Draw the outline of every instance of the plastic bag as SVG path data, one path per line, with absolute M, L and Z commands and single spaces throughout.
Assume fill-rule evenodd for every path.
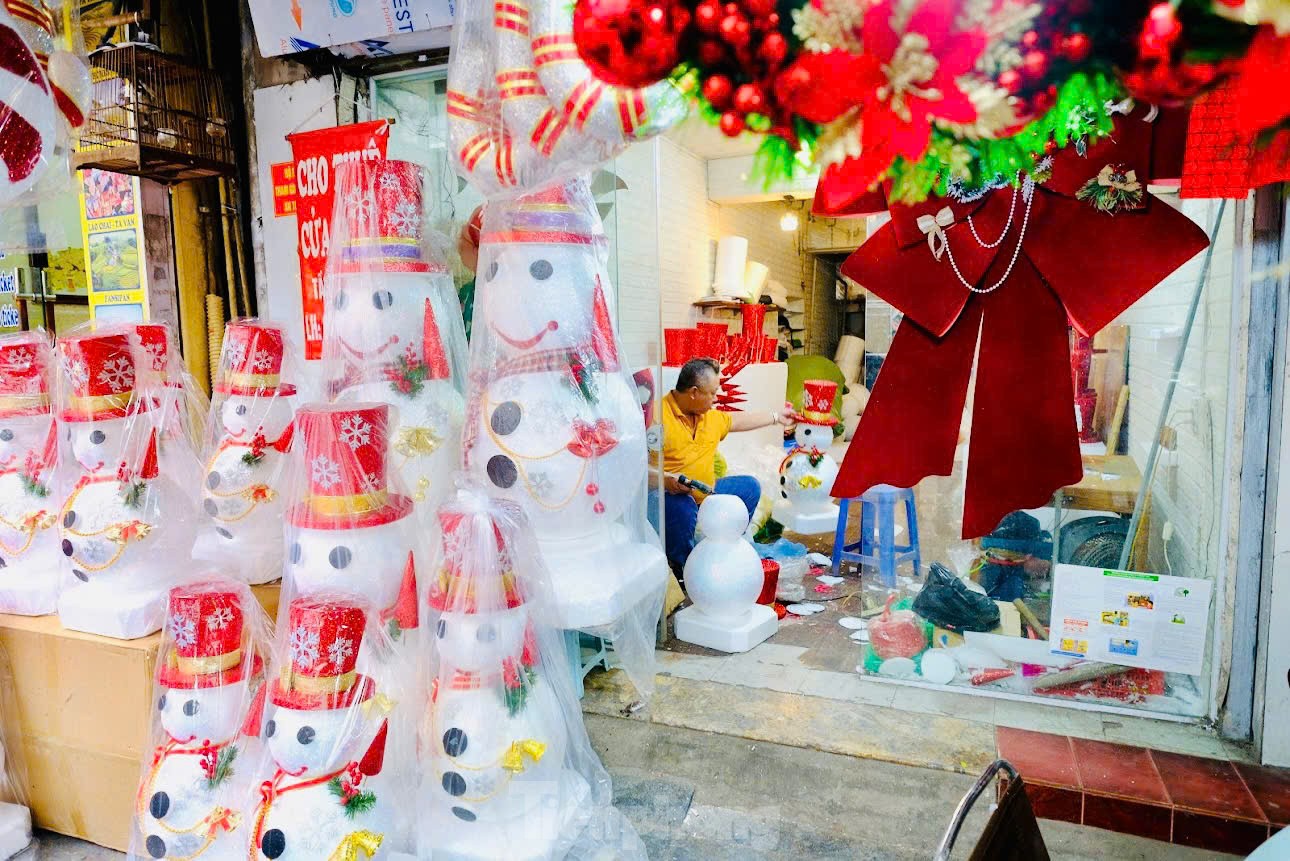
M 0 337 L 0 562 L 0 612 L 42 616 L 56 611 L 62 557 L 57 529 L 58 499 L 51 488 L 58 455 L 58 434 L 52 406 L 54 363 L 52 343 L 44 332 L 39 330 Z
M 913 610 L 936 626 L 960 633 L 966 631 L 987 632 L 997 628 L 1000 618 L 998 608 L 992 599 L 986 595 L 972 590 L 941 563 L 932 563 L 925 585 L 914 600 Z
M 645 858 L 644 850 L 631 827 L 612 806 L 610 780 L 590 744 L 572 685 L 562 635 L 539 621 L 545 576 L 526 518 L 513 503 L 489 499 L 471 488 L 440 508 L 442 545 L 429 591 L 435 668 L 421 746 L 425 759 L 418 807 L 424 812 L 417 831 L 420 857 L 467 859 Z
M 4 649 L 0 646 L 0 859 L 14 858 L 35 845 L 32 835 L 32 823 L 25 792 L 27 777 L 20 735 L 17 725 L 17 710 L 13 701 L 14 682 L 11 665 Z
M 897 597 L 893 592 L 888 598 L 883 613 L 877 618 L 869 622 L 870 648 L 882 660 L 893 658 L 913 658 L 927 648 L 928 642 L 924 629 L 924 624 L 915 613 L 907 609 L 893 610 L 892 606 Z
M 485 208 L 471 353 L 471 387 L 463 449 L 465 465 L 483 488 L 519 503 L 531 521 L 550 580 L 552 617 L 543 620 L 559 628 L 580 630 L 611 640 L 635 686 L 646 696 L 653 688 L 655 627 L 661 611 L 668 570 L 657 536 L 646 521 L 646 440 L 635 384 L 619 362 L 603 227 L 584 179 L 513 201 L 494 201 Z
M 281 604 L 262 724 L 265 751 L 254 784 L 257 788 L 246 811 L 250 857 L 286 861 L 382 857 L 411 848 L 408 834 L 415 781 L 414 762 L 407 751 L 397 755 L 388 745 L 394 713 L 413 711 L 416 701 L 400 686 L 412 673 L 399 659 L 373 605 L 350 594 L 320 591 Z
M 130 324 L 148 360 L 149 380 L 153 388 L 160 388 L 163 405 L 160 444 L 164 470 L 193 470 L 198 464 L 194 455 L 202 449 L 206 422 L 210 409 L 210 402 L 201 385 L 192 377 L 183 361 L 173 330 L 168 324 L 156 321 Z
M 151 370 L 153 364 L 134 325 L 99 327 L 97 332 L 80 327 L 57 341 L 60 373 L 57 387 L 59 416 L 64 435 L 55 483 L 63 500 L 58 517 L 64 576 L 58 607 L 61 624 L 70 629 L 125 639 L 142 637 L 159 629 L 165 614 L 167 590 L 184 571 L 175 561 L 190 558 L 195 522 L 197 460 L 184 434 L 169 433 L 175 419 L 175 390 Z
M 685 116 L 685 100 L 669 80 L 641 90 L 616 87 L 597 81 L 579 55 L 572 36 L 572 6 L 562 0 L 500 0 L 464 6 L 455 20 L 448 83 L 449 142 L 457 171 L 488 198 L 528 192 L 568 179 L 615 157 L 630 141 L 651 138 Z
M 405 160 L 352 161 L 337 168 L 336 206 L 325 287 L 326 314 L 323 346 L 324 368 L 330 398 L 346 402 L 384 402 L 398 408 L 388 438 L 390 465 L 399 473 L 403 489 L 412 496 L 423 530 L 437 529 L 434 509 L 452 490 L 451 475 L 459 468 L 461 431 L 464 417 L 465 332 L 453 280 L 447 266 L 447 239 L 429 228 L 425 212 L 425 170 Z
M 254 585 L 280 578 L 284 559 L 283 520 L 286 511 L 288 454 L 292 443 L 295 387 L 288 380 L 295 378 L 290 366 L 292 351 L 279 324 L 253 319 L 238 319 L 226 326 L 206 432 L 203 460 L 202 507 L 206 520 L 194 547 L 194 557 L 219 563 L 222 570 Z
M 74 144 L 74 131 L 83 124 L 90 100 L 90 78 L 84 55 L 77 4 L 69 1 L 30 0 L 17 4 L 0 4 L 0 55 L 5 56 L 6 86 L 0 89 L 0 163 L 0 208 L 12 211 L 15 206 L 28 205 L 69 185 L 70 170 L 69 155 Z
M 128 855 L 129 859 L 245 858 L 249 827 L 243 812 L 252 789 L 261 752 L 259 721 L 264 697 L 264 657 L 268 648 L 268 620 L 247 586 L 227 579 L 211 578 L 171 589 L 157 662 L 149 752 L 145 757 L 135 805 Z

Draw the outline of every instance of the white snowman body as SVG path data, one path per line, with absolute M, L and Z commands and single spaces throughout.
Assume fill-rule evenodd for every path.
M 210 742 L 218 757 L 242 742 L 238 735 L 246 699 L 245 686 L 234 684 L 207 688 L 165 689 L 158 702 L 162 726 L 175 748 L 163 747 L 156 752 L 162 757 L 152 773 L 150 783 L 141 789 L 139 824 L 145 849 L 152 858 L 245 858 L 245 830 L 216 830 L 212 835 L 198 825 L 221 808 L 239 810 L 251 779 L 253 757 L 238 749 L 228 777 L 213 787 L 199 753 L 191 752 Z
M 393 607 L 397 601 L 415 541 L 411 531 L 416 521 L 408 515 L 388 523 L 348 529 L 322 529 L 291 526 L 286 551 L 286 576 L 298 595 L 322 592 L 339 592 L 366 598 L 382 613 Z
M 833 440 L 832 427 L 799 422 L 795 431 L 795 448 L 787 457 L 781 470 L 781 487 L 786 497 L 799 512 L 810 513 L 834 509 L 830 495 L 831 490 L 838 473 L 838 465 L 828 452 Z
M 375 735 L 370 721 L 364 718 L 360 704 L 346 708 L 301 710 L 280 706 L 273 709 L 264 729 L 267 748 L 278 770 L 276 794 L 264 816 L 257 844 L 252 850 L 255 857 L 289 861 L 313 861 L 330 858 L 349 834 L 362 830 L 388 836 L 393 828 L 393 813 L 385 795 L 391 788 L 373 785 L 372 778 L 364 779 L 361 789 L 373 791 L 377 799 L 369 810 L 350 816 L 328 783 L 292 788 L 341 770 L 360 759 Z M 388 838 L 371 858 L 382 858 L 388 854 Z
M 560 365 L 562 356 L 576 355 L 589 365 L 595 361 L 588 348 L 596 339 L 592 290 L 610 288 L 595 248 L 560 244 L 486 245 L 481 270 L 475 337 L 491 338 L 496 360 L 500 364 L 472 407 L 472 447 L 466 454 L 467 465 L 492 492 L 521 504 L 533 525 L 563 618 L 551 621 L 568 629 L 606 624 L 662 583 L 667 568 L 660 548 L 636 540 L 623 517 L 642 492 L 647 460 L 645 429 L 636 392 L 620 372 L 592 367 L 577 369 Z M 603 441 L 593 454 L 576 451 L 580 437 L 591 433 Z M 542 370 L 525 371 L 516 369 L 532 358 Z
M 760 558 L 755 549 L 742 537 L 748 521 L 746 508 L 738 496 L 714 494 L 705 498 L 698 515 L 698 526 L 704 537 L 694 548 L 685 564 L 685 580 L 689 596 L 699 610 L 716 619 L 733 622 L 744 618 L 756 604 L 764 580 Z
M 397 380 L 399 357 L 423 359 L 427 302 L 445 355 L 449 355 L 446 337 L 459 327 L 447 325 L 459 311 L 450 275 L 406 272 L 341 276 L 339 286 L 331 296 L 327 314 L 328 335 L 345 371 L 337 400 L 353 402 L 383 402 L 396 407 L 397 423 L 389 435 L 391 465 L 396 468 L 402 481 L 401 490 L 415 496 L 421 521 L 431 524 L 437 504 L 452 490 L 451 474 L 459 467 L 461 430 L 465 413 L 464 399 L 452 377 L 421 380 L 418 392 L 401 391 Z
M 268 582 L 282 576 L 282 519 L 286 504 L 285 470 L 288 453 L 273 446 L 287 433 L 294 413 L 290 399 L 282 396 L 228 395 L 219 409 L 223 433 L 206 466 L 201 501 L 208 522 L 198 543 L 198 555 L 229 563 L 251 584 Z M 252 444 L 259 436 L 265 443 L 253 454 Z
M 0 611 L 28 615 L 41 615 L 53 612 L 56 608 L 61 560 L 58 533 L 56 529 L 58 506 L 50 486 L 54 464 L 39 464 L 55 418 L 47 414 L 0 418 L 0 562 Z M 28 456 L 36 459 L 35 474 L 29 474 Z

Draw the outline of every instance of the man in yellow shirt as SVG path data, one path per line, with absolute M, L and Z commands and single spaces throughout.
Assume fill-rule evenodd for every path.
M 693 546 L 699 504 L 705 495 L 703 491 L 687 487 L 680 482 L 680 477 L 699 482 L 716 493 L 736 495 L 743 500 L 751 517 L 761 497 L 760 482 L 753 476 L 726 476 L 718 480 L 715 475 L 717 446 L 731 432 L 753 430 L 777 423 L 790 428 L 794 423 L 790 411 L 757 413 L 717 411 L 713 409 L 719 386 L 719 364 L 711 358 L 694 358 L 685 363 L 680 370 L 675 388 L 663 398 L 661 406 L 665 540 L 667 557 L 677 570 L 683 566 Z M 652 522 L 657 516 L 658 506 L 657 491 L 652 491 L 649 512 Z

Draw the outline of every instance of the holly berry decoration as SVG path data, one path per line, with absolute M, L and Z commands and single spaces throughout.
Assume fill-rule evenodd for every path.
M 357 763 L 352 763 L 340 774 L 333 778 L 328 784 L 329 792 L 335 796 L 344 809 L 347 817 L 351 819 L 372 809 L 377 800 L 375 794 L 362 788 L 362 784 L 364 777 Z
M 680 61 L 682 49 L 692 18 L 689 8 L 677 0 L 579 0 L 574 8 L 573 34 L 580 56 L 600 80 L 619 86 L 634 88 L 645 87 L 667 77 Z

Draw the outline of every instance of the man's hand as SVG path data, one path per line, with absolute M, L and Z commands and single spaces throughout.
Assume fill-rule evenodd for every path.
M 680 483 L 676 475 L 664 473 L 663 478 L 664 488 L 666 493 L 679 495 L 684 494 L 689 494 L 690 490 Z
M 791 402 L 785 401 L 783 409 L 775 414 L 775 419 L 780 425 L 789 430 L 793 430 L 797 423 L 795 417 L 794 407 Z

